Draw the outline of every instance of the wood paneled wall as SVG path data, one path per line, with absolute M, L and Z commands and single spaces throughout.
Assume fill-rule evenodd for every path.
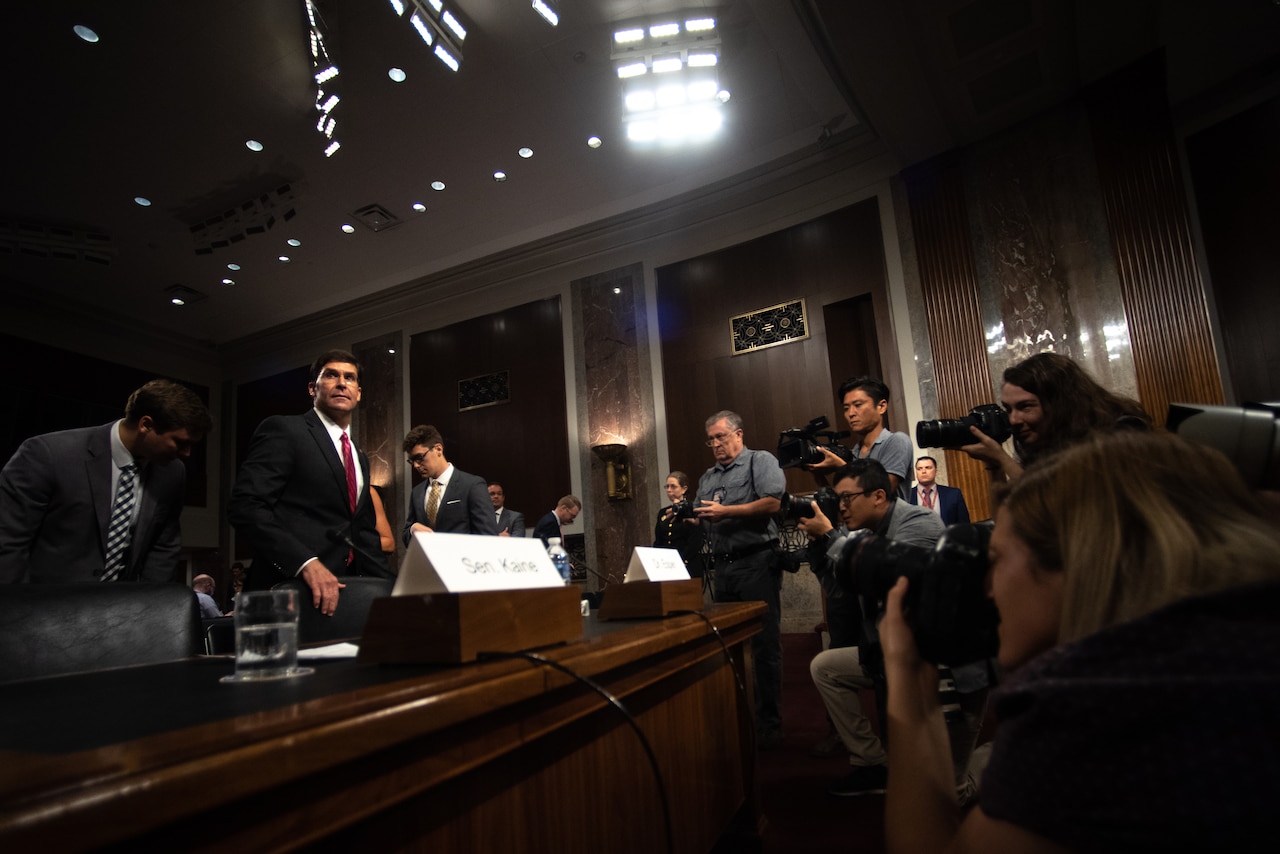
M 728 249 L 659 268 L 656 272 L 670 466 L 688 472 L 693 483 L 714 461 L 705 441 L 704 419 L 718 410 L 731 409 L 743 416 L 746 446 L 775 451 L 780 430 L 803 425 L 818 414 L 826 414 L 834 427 L 844 426 L 841 414 L 836 408 L 827 352 L 827 336 L 857 334 L 857 330 L 829 329 L 825 326 L 823 306 L 863 294 L 872 294 L 882 366 L 897 365 L 887 306 L 885 269 L 877 199 L 870 199 L 820 218 Z M 806 339 L 736 356 L 732 352 L 729 317 L 804 297 L 811 336 Z M 788 490 L 806 493 L 814 488 L 812 476 L 800 470 L 788 471 Z
M 1157 423 L 1163 424 L 1171 401 L 1222 403 L 1223 394 L 1204 289 L 1194 255 L 1185 190 L 1182 184 L 1170 118 L 1165 99 L 1164 58 L 1160 52 L 1130 67 L 1090 90 L 1085 99 L 1093 132 L 1099 179 L 1127 314 L 1140 400 Z
M 563 341 L 559 297 L 552 297 L 411 336 L 409 355 L 410 417 L 412 424 L 433 424 L 443 435 L 447 458 L 460 469 L 503 484 L 508 508 L 523 513 L 530 528 L 571 490 Z M 459 412 L 458 381 L 500 371 L 509 371 L 510 403 Z M 391 512 L 393 529 L 404 524 L 404 507 Z
M 1280 401 L 1280 338 L 1275 329 L 1280 315 L 1280 268 L 1275 259 L 1275 244 L 1280 225 L 1276 201 L 1280 194 L 1280 98 L 1274 98 L 1186 139 L 1186 147 L 1208 267 L 1234 403 Z

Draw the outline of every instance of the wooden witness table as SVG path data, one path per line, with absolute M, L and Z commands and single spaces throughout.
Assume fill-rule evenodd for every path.
M 0 851 L 82 851 L 117 844 L 132 850 L 421 850 L 487 852 L 663 852 L 667 844 L 657 783 L 640 740 L 620 713 L 582 683 L 541 663 L 506 659 L 459 666 L 376 666 L 349 660 L 317 663 L 313 676 L 258 684 L 219 684 L 233 668 L 231 660 L 208 658 L 0 685 Z M 677 852 L 707 852 L 730 826 L 749 832 L 760 827 L 750 704 L 708 623 L 694 614 L 655 620 L 604 622 L 584 618 L 584 639 L 539 653 L 595 681 L 622 700 L 651 742 L 666 789 Z M 750 693 L 750 637 L 760 630 L 761 602 L 712 605 L 704 613 L 719 630 Z

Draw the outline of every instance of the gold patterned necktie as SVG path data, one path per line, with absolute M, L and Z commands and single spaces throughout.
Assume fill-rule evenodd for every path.
M 437 512 L 439 504 L 440 492 L 440 482 L 434 479 L 431 483 L 430 489 L 425 508 L 428 527 L 434 527 Z

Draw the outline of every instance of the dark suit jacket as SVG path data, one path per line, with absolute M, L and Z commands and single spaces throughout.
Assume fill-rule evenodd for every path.
M 497 520 L 497 528 L 499 532 L 506 531 L 513 537 L 524 537 L 526 532 L 523 514 L 503 507 Z
M 554 511 L 552 511 L 541 518 L 535 527 L 533 535 L 543 540 L 544 545 L 548 545 L 548 540 L 553 537 L 562 537 L 559 520 Z
M 110 438 L 114 423 L 47 434 L 27 439 L 0 472 L 0 582 L 95 582 L 104 568 L 106 535 L 113 501 Z M 163 464 L 147 464 L 141 471 L 143 494 L 122 580 L 165 582 L 173 579 L 180 549 L 180 521 L 185 489 L 185 467 L 181 459 Z
M 384 560 L 371 560 L 382 553 L 369 486 L 369 465 L 366 455 L 357 449 L 358 462 L 365 477 L 354 514 L 350 509 L 345 471 L 340 457 L 319 415 L 312 409 L 303 415 L 267 417 L 257 428 L 229 499 L 228 518 L 238 535 L 248 541 L 255 554 L 245 589 L 265 589 L 284 579 L 294 577 L 305 561 L 315 556 L 335 575 L 370 575 L 387 577 L 391 574 Z M 331 532 L 350 537 L 357 547 L 351 566 L 346 565 L 349 545 L 331 540 Z
M 455 466 L 449 478 L 449 482 L 440 498 L 435 524 L 430 526 L 436 532 L 493 535 L 498 534 L 492 503 L 487 491 L 487 482 L 483 479 L 460 470 Z M 427 526 L 425 504 L 429 481 L 424 480 L 413 488 L 401 538 L 406 546 L 412 541 L 411 527 L 416 522 Z
M 961 489 L 935 484 L 938 495 L 939 514 L 944 525 L 949 525 L 961 523 L 968 523 L 970 519 L 966 504 Z M 909 504 L 919 504 L 918 492 L 919 486 L 911 488 L 908 499 Z

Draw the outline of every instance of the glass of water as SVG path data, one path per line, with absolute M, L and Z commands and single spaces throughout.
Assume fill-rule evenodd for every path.
M 236 641 L 235 673 L 221 680 L 227 682 L 260 681 L 286 678 L 313 673 L 313 668 L 297 666 L 299 610 L 297 590 L 289 589 L 272 590 L 243 592 L 236 596 L 234 613 Z

